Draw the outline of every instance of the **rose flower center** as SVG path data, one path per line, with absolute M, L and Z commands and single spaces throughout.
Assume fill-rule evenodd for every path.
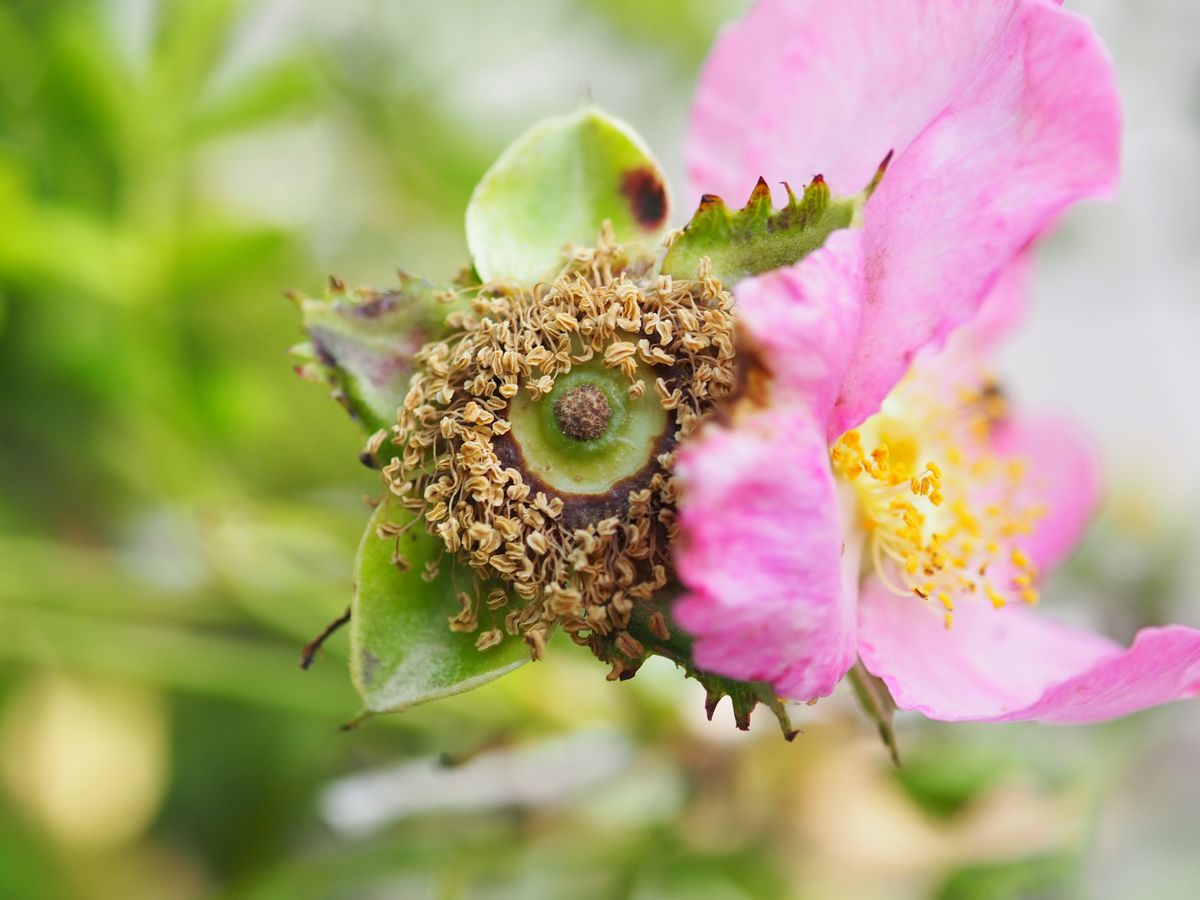
M 995 454 L 989 437 L 995 422 L 978 402 L 968 401 L 959 409 L 941 409 L 904 420 L 881 413 L 841 437 L 830 452 L 834 471 L 854 491 L 860 528 L 866 540 L 867 558 L 880 581 L 896 595 L 913 596 L 942 613 L 947 628 L 951 627 L 956 599 L 979 596 L 998 608 L 1015 598 L 1031 604 L 1037 602 L 1036 569 L 1019 544 L 1045 511 L 1021 501 L 1026 474 L 1023 462 Z M 917 462 L 925 456 L 940 459 Z

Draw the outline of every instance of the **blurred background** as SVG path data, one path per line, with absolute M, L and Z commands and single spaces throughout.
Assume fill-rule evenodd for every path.
M 634 123 L 675 177 L 678 222 L 696 199 L 682 195 L 681 139 L 695 73 L 717 28 L 747 5 L 739 0 L 523 0 L 522 4 L 290 0 L 5 0 L 0 7 L 0 898 L 842 898 L 1193 897 L 1200 879 L 1196 811 L 1200 806 L 1200 703 L 1180 704 L 1102 727 L 944 726 L 901 717 L 902 769 L 896 771 L 846 696 L 800 711 L 804 735 L 786 745 L 769 715 L 742 735 L 724 713 L 705 723 L 699 689 L 660 665 L 619 686 L 604 682 L 604 669 L 570 645 L 480 691 L 339 733 L 358 708 L 345 671 L 345 635 L 334 637 L 311 672 L 297 669 L 299 647 L 348 603 L 352 557 L 376 480 L 355 461 L 361 435 L 338 406 L 292 374 L 286 348 L 302 338 L 284 289 L 319 291 L 327 274 L 384 287 L 398 266 L 446 279 L 466 260 L 461 221 L 472 186 L 503 146 L 538 117 L 571 109 L 589 97 Z M 1030 325 L 1008 351 L 1003 369 L 1024 403 L 1073 409 L 1096 433 L 1112 486 L 1104 516 L 1044 603 L 1126 640 L 1143 624 L 1200 621 L 1196 509 L 1200 496 L 1200 297 L 1200 7 L 1191 0 L 1080 0 L 1116 56 L 1127 118 L 1125 181 L 1117 204 L 1076 209 L 1042 249 Z

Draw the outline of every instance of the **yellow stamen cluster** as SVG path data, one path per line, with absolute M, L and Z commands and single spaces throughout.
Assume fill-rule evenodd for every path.
M 1016 541 L 1030 533 L 1041 511 L 1034 508 L 1020 509 L 1015 495 L 1025 473 L 1022 464 L 999 458 L 988 449 L 986 436 L 973 421 L 960 433 L 969 451 L 937 427 L 921 437 L 944 453 L 943 466 L 931 460 L 916 470 L 917 439 L 880 416 L 864 425 L 864 429 L 880 434 L 880 441 L 868 452 L 861 431 L 846 432 L 830 451 L 834 471 L 854 487 L 873 570 L 886 588 L 901 596 L 916 596 L 939 610 L 950 628 L 957 601 L 981 595 L 997 609 L 1016 597 L 1030 604 L 1037 602 L 1036 568 Z
M 677 484 L 672 474 L 675 443 L 695 430 L 705 412 L 734 388 L 732 298 L 704 269 L 696 280 L 640 279 L 620 250 L 602 235 L 600 247 L 578 253 L 555 280 L 529 289 L 486 285 L 474 298 L 472 311 L 448 318 L 455 334 L 424 347 L 416 358 L 417 370 L 392 435 L 399 452 L 383 472 L 389 487 L 473 574 L 474 583 L 460 595 L 462 610 L 450 625 L 461 632 L 482 629 L 481 647 L 497 642 L 501 630 L 524 637 L 537 657 L 552 628 L 560 624 L 579 644 L 603 640 L 635 664 L 644 650 L 627 630 L 634 604 L 666 586 L 669 578 L 669 543 L 675 537 Z M 531 474 L 510 434 L 509 403 L 523 390 L 534 400 L 551 392 L 557 378 L 595 359 L 629 377 L 631 397 L 653 390 L 668 413 L 668 427 L 657 443 L 646 446 L 647 465 L 603 494 L 572 494 L 554 489 Z M 639 375 L 648 369 L 657 376 L 649 386 Z M 614 677 L 626 664 L 614 658 Z

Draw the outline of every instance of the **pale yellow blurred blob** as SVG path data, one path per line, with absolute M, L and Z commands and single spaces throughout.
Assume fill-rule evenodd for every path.
M 840 740 L 814 753 L 796 787 L 794 824 L 807 851 L 800 860 L 805 883 L 822 885 L 814 896 L 851 896 L 869 898 L 923 897 L 950 870 L 966 865 L 1014 860 L 1055 852 L 1079 843 L 1088 824 L 1088 798 L 1081 792 L 1044 793 L 1020 777 L 1000 780 L 976 798 L 949 822 L 929 815 L 911 801 L 881 763 L 881 750 L 876 740 Z
M 161 802 L 167 777 L 167 729 L 164 703 L 156 692 L 126 684 L 48 674 L 32 678 L 13 695 L 0 724 L 0 775 L 11 797 L 58 841 L 82 850 L 109 850 L 134 841 L 147 829 Z

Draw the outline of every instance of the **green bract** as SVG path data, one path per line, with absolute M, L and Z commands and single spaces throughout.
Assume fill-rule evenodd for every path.
M 541 121 L 511 145 L 477 185 L 467 210 L 466 227 L 468 245 L 478 274 L 484 281 L 507 280 L 528 284 L 553 277 L 561 266 L 566 245 L 592 246 L 605 220 L 611 223 L 617 242 L 638 243 L 653 248 L 667 224 L 669 209 L 668 191 L 661 168 L 630 127 L 590 106 L 573 114 Z
M 405 395 L 413 368 L 413 356 L 426 341 L 442 336 L 445 318 L 451 307 L 437 298 L 441 292 L 427 280 L 401 274 L 399 287 L 386 291 L 360 290 L 350 292 L 342 282 L 332 278 L 324 299 L 295 296 L 309 342 L 292 349 L 303 361 L 296 369 L 309 380 L 325 380 L 334 388 L 334 396 L 369 432 L 392 424 L 397 408 Z

